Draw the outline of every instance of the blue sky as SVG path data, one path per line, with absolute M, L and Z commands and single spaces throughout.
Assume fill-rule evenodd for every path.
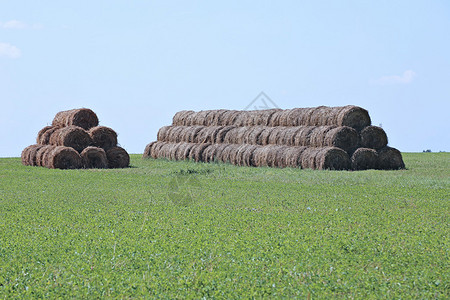
M 406 152 L 419 152 L 423 150 L 450 151 L 450 1 L 440 1 L 169 1 L 0 1 L 0 97 L 2 105 L 0 112 L 0 157 L 19 156 L 23 148 L 33 143 L 39 129 L 51 123 L 56 111 L 87 106 L 97 112 L 101 125 L 110 126 L 119 133 L 119 143 L 131 153 L 142 153 L 146 144 L 155 139 L 159 127 L 170 124 L 173 114 L 182 109 L 243 109 L 263 90 L 280 108 L 326 106 L 358 105 L 368 109 L 374 125 L 381 124 L 387 133 L 390 145 Z

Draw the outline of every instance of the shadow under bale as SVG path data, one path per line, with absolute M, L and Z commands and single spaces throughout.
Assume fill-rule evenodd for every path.
M 102 148 L 91 146 L 89 146 L 82 151 L 80 155 L 82 159 L 83 167 L 86 168 L 94 168 L 98 169 L 107 168 L 108 166 L 108 162 L 105 150 Z
M 60 146 L 73 147 L 76 151 L 81 152 L 85 148 L 92 144 L 92 140 L 90 136 L 83 128 L 76 126 L 67 126 L 69 127 L 64 127 L 57 130 L 51 135 L 49 142 L 51 145 Z
M 353 170 L 360 170 L 377 169 L 378 167 L 378 160 L 379 162 L 378 154 L 375 149 L 365 148 L 358 148 L 353 154 L 351 158 L 351 166 Z
M 93 127 L 98 126 L 98 118 L 96 114 L 90 109 L 84 108 L 76 109 L 58 112 L 55 116 L 53 120 L 52 125 L 56 127 L 74 126 L 78 126 L 86 130 L 88 130 Z
M 108 162 L 108 167 L 111 168 L 124 168 L 129 167 L 130 159 L 129 155 L 126 150 L 121 147 L 114 147 L 106 151 L 106 154 Z

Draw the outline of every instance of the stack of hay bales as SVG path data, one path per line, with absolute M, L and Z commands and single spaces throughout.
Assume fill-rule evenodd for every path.
M 124 168 L 129 166 L 130 159 L 126 150 L 118 146 L 117 138 L 117 134 L 113 129 L 103 126 L 99 126 L 98 117 L 92 110 L 85 108 L 57 112 L 51 126 L 46 126 L 39 131 L 36 140 L 36 144 L 26 147 L 22 152 L 21 158 L 24 165 L 31 166 L 40 166 L 50 168 L 68 169 L 89 168 Z
M 396 149 L 387 146 L 387 136 L 383 129 L 372 125 L 368 111 L 358 106 L 328 107 L 321 106 L 313 108 L 297 108 L 284 110 L 278 109 L 247 111 L 224 110 L 190 111 L 181 111 L 175 114 L 172 125 L 160 128 L 156 141 L 147 145 L 143 157 L 164 158 L 175 160 L 189 159 L 206 162 L 220 161 L 242 166 L 297 167 L 316 169 L 346 170 L 385 169 L 400 169 L 405 168 L 400 152 Z

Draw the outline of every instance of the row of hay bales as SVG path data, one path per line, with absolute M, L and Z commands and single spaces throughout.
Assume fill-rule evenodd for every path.
M 56 114 L 51 126 L 46 126 L 39 131 L 36 140 L 36 144 L 26 147 L 22 152 L 21 158 L 24 165 L 35 166 L 40 166 L 50 168 L 70 169 L 85 168 L 121 168 L 128 167 L 130 159 L 126 150 L 118 146 L 117 133 L 112 129 L 108 127 L 98 125 L 98 117 L 91 109 L 84 108 L 59 112 Z
M 233 144 L 223 143 L 219 144 L 203 143 L 190 143 L 182 142 L 174 143 L 168 142 L 156 141 L 147 145 L 144 151 L 143 158 L 164 158 L 172 160 L 192 160 L 198 162 L 223 162 L 241 166 L 262 167 L 266 166 L 283 168 L 288 167 L 296 167 L 324 170 L 324 169 L 335 170 L 345 170 L 352 169 L 356 170 L 365 169 L 399 169 L 404 167 L 400 152 L 396 149 L 389 147 L 385 147 L 377 151 L 373 149 L 365 148 L 359 148 L 349 157 L 348 153 L 341 149 L 336 147 L 310 147 L 300 146 L 266 145 Z
M 219 144 L 224 143 L 235 144 L 266 145 L 304 146 L 309 147 L 338 147 L 351 154 L 359 147 L 370 148 L 378 150 L 387 145 L 387 136 L 382 128 L 375 126 L 368 126 L 359 132 L 353 128 L 346 126 L 326 125 L 328 126 L 293 126 L 289 127 L 281 126 L 276 127 L 262 126 L 245 126 L 241 127 L 235 126 L 164 126 L 158 131 L 157 140 L 166 142 L 177 143 L 181 142 L 194 143 L 215 143 Z
M 175 114 L 173 118 L 173 126 L 192 126 L 196 125 L 211 126 L 268 126 L 272 127 L 283 126 L 323 126 L 327 125 L 346 126 L 359 130 L 371 124 L 370 117 L 368 111 L 358 106 L 349 105 L 340 107 L 330 107 L 322 106 L 309 108 L 279 109 L 257 110 L 250 111 L 228 110 L 223 109 L 219 110 L 206 110 L 197 112 L 193 111 L 181 111 Z
M 284 110 L 278 109 L 247 111 L 224 110 L 190 111 L 183 111 L 176 113 L 171 126 L 164 126 L 158 131 L 157 140 L 146 146 L 144 157 L 165 158 L 174 160 L 191 159 L 198 161 L 220 161 L 245 166 L 296 167 L 318 169 L 333 169 L 337 170 L 348 169 L 358 170 L 371 169 L 400 169 L 405 167 L 399 150 L 387 146 L 388 140 L 385 131 L 380 127 L 372 126 L 368 111 L 358 106 L 328 107 L 321 106 L 313 108 L 297 108 Z

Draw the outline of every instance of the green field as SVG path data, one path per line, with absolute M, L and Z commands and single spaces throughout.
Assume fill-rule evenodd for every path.
M 395 171 L 320 171 L 293 169 L 248 168 L 229 165 L 157 160 L 142 160 L 140 155 L 131 155 L 132 168 L 111 170 L 56 170 L 22 166 L 19 158 L 0 158 L 0 297 L 91 297 L 230 298 L 273 297 L 322 298 L 450 298 L 449 244 L 450 180 L 450 153 L 404 153 L 407 170 Z

